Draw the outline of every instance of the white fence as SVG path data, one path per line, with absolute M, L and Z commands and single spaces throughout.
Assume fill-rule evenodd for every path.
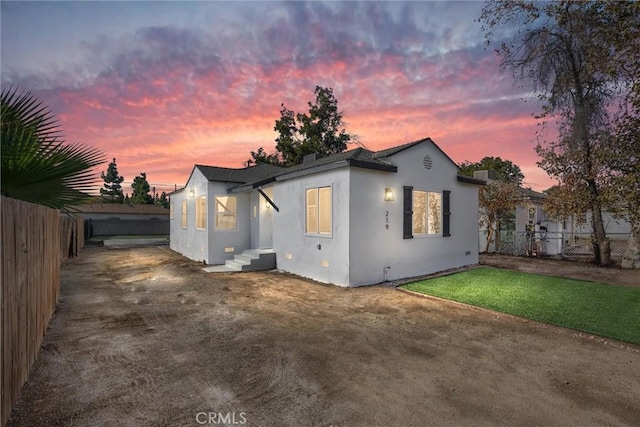
M 493 240 L 489 246 L 489 252 L 515 256 L 553 256 L 571 259 L 590 260 L 594 259 L 592 240 L 591 234 L 566 231 L 557 232 L 553 231 L 519 232 L 510 231 L 502 231 L 498 239 Z M 606 236 L 611 242 L 611 258 L 616 259 L 621 259 L 627 245 L 629 233 L 610 233 Z M 485 250 L 485 245 L 481 243 L 486 241 L 486 231 L 480 231 L 481 252 Z

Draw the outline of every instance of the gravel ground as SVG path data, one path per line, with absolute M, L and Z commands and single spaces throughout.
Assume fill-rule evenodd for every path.
M 638 425 L 640 415 L 640 348 L 510 316 L 434 299 L 418 297 L 384 286 L 348 289 L 324 285 L 278 272 L 219 274 L 203 273 L 201 266 L 172 252 L 166 247 L 120 249 L 86 248 L 79 258 L 65 262 L 62 277 L 62 298 L 33 370 L 12 413 L 8 426 L 134 426 L 247 425 L 278 426 L 471 425 Z

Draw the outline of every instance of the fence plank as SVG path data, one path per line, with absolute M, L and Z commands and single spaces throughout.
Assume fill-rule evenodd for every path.
M 60 292 L 60 262 L 68 256 L 71 239 L 80 239 L 79 233 L 73 231 L 73 226 L 78 222 L 74 219 L 68 222 L 71 226 L 62 231 L 60 211 L 33 204 L 4 197 L 0 199 L 2 207 L 0 225 L 2 268 L 0 291 L 1 300 L 0 353 L 1 362 L 0 371 L 0 425 L 4 425 L 8 420 L 12 405 L 18 398 L 20 391 L 37 356 L 49 321 L 55 309 Z M 66 249 L 62 250 L 64 244 Z

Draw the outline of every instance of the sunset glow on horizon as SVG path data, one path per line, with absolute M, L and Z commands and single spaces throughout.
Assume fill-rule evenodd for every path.
M 273 128 L 282 104 L 297 112 L 307 111 L 316 85 L 333 88 L 349 132 L 356 135 L 363 146 L 374 151 L 430 136 L 455 162 L 477 161 L 486 156 L 498 156 L 522 167 L 526 186 L 542 191 L 555 183 L 535 164 L 539 160 L 534 150 L 539 106 L 528 91 L 515 85 L 510 75 L 498 72 L 499 57 L 484 44 L 479 24 L 475 21 L 483 4 L 479 2 L 23 2 L 1 1 L 2 85 L 29 91 L 43 101 L 58 116 L 66 141 L 88 144 L 103 151 L 107 159 L 117 158 L 118 169 L 128 182 L 144 171 L 150 183 L 161 188 L 185 185 L 194 164 L 242 168 L 253 149 L 274 149 L 276 133 Z

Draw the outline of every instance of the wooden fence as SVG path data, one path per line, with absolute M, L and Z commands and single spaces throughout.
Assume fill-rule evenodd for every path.
M 82 246 L 84 230 L 80 219 L 63 215 L 57 210 L 9 198 L 2 196 L 1 201 L 1 222 L 0 233 L 2 264 L 0 291 L 1 305 L 0 322 L 0 356 L 1 360 L 0 375 L 0 425 L 4 426 L 9 417 L 12 406 L 15 402 L 39 351 L 40 345 L 50 319 L 55 310 L 60 291 L 60 265 L 62 260 L 75 255 Z

